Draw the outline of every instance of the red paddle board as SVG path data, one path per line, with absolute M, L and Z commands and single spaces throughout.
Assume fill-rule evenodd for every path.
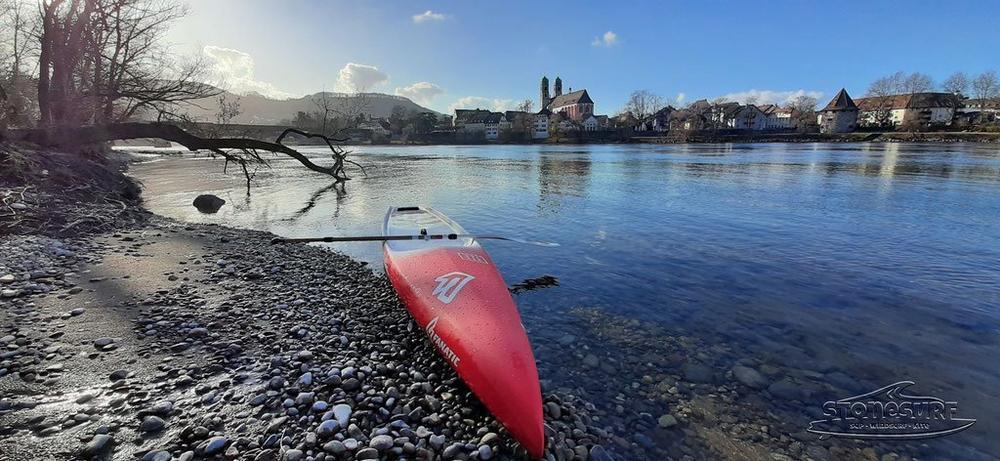
M 384 257 L 387 274 L 399 297 L 440 354 L 453 368 L 478 398 L 532 456 L 541 459 L 544 448 L 544 433 L 540 387 L 533 353 L 514 302 L 503 279 L 489 256 L 473 238 L 462 238 L 453 240 L 425 240 L 387 241 L 384 245 Z M 394 207 L 387 212 L 382 235 L 466 234 L 463 228 L 441 213 L 427 207 Z

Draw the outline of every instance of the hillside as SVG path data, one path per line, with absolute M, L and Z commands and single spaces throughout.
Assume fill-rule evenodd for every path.
M 232 123 L 271 125 L 293 118 L 298 111 L 311 112 L 318 110 L 313 100 L 321 96 L 321 92 L 299 98 L 284 100 L 271 99 L 258 94 L 239 95 L 241 114 Z M 350 95 L 342 93 L 326 93 L 333 102 L 334 111 L 355 113 L 360 112 L 376 117 L 388 117 L 395 106 L 401 106 L 407 112 L 437 112 L 419 105 L 405 97 L 376 93 L 365 93 L 358 95 Z M 212 122 L 216 119 L 216 114 L 219 110 L 218 97 L 194 100 L 194 105 L 188 108 L 189 115 L 200 121 Z M 229 94 L 231 100 L 236 97 Z

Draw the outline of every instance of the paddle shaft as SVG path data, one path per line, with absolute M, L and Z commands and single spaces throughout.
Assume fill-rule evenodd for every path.
M 371 236 L 331 237 L 291 238 L 274 238 L 271 243 L 304 243 L 321 242 L 325 243 L 340 242 L 392 241 L 407 240 L 456 240 L 460 238 L 478 238 L 482 239 L 497 238 L 503 239 L 502 237 L 476 236 L 450 233 L 450 234 L 412 235 Z
M 360 242 L 383 241 L 420 240 L 456 240 L 462 238 L 502 240 L 544 246 L 558 246 L 558 244 L 547 242 L 536 242 L 498 236 L 491 236 L 460 234 L 452 233 L 448 234 L 410 235 L 368 236 L 334 237 L 330 236 L 324 237 L 296 238 L 275 238 L 271 240 L 271 244 L 288 243 L 309 243 Z

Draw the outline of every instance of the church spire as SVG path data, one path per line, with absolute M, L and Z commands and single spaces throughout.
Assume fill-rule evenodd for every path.
M 562 83 L 561 78 L 557 76 L 555 80 L 554 88 L 555 96 L 559 96 L 562 95 Z
M 543 109 L 548 106 L 551 99 L 549 92 L 549 81 L 546 76 L 543 76 L 541 80 L 541 87 L 540 106 L 541 106 L 539 110 Z

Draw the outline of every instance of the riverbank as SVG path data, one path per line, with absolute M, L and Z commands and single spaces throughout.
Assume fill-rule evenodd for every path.
M 187 459 L 219 456 L 228 459 L 365 459 L 401 457 L 459 459 L 523 459 L 518 448 L 411 325 L 385 278 L 344 256 L 313 246 L 269 246 L 270 234 L 208 225 L 187 225 L 152 215 L 142 225 L 87 237 L 9 236 L 0 242 L 5 276 L 3 320 L 0 420 L 0 447 L 5 459 L 69 459 L 78 456 L 112 459 Z M 591 418 L 575 406 L 573 395 L 545 394 L 550 453 L 573 453 L 563 460 L 601 452 L 607 434 L 593 426 Z

